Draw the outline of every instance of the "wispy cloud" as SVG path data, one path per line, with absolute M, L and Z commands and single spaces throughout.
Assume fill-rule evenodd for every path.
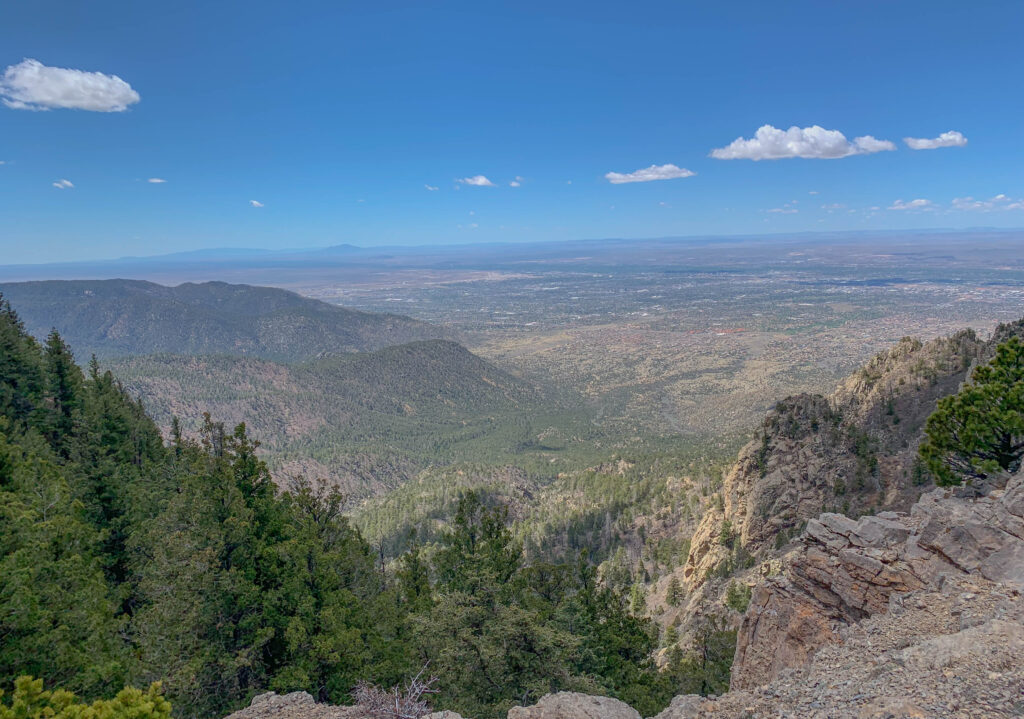
M 458 179 L 456 181 L 461 184 L 480 187 L 495 187 L 494 183 L 489 180 L 485 175 L 477 175 Z
M 809 159 L 836 159 L 850 156 L 896 150 L 895 144 L 886 140 L 879 140 L 869 135 L 857 137 L 850 141 L 839 130 L 828 130 L 816 125 L 804 128 L 794 126 L 785 131 L 769 125 L 764 125 L 757 130 L 754 137 L 750 139 L 738 138 L 725 147 L 712 150 L 711 157 L 718 159 L 747 159 L 756 161 L 770 159 L 804 158 Z
M 654 165 L 629 173 L 607 172 L 604 177 L 612 184 L 620 184 L 685 178 L 693 176 L 697 173 L 673 164 L 659 165 Z
M 905 203 L 901 198 L 897 200 L 890 206 L 886 209 L 893 210 L 929 210 L 934 209 L 934 205 L 930 200 L 918 198 Z
M 968 141 L 966 137 L 958 131 L 949 131 L 941 134 L 935 138 L 917 138 L 907 137 L 903 139 L 907 146 L 914 150 L 929 150 L 950 147 L 962 147 L 967 145 Z
M 61 179 L 54 182 L 53 181 L 52 186 L 58 189 L 69 189 L 74 188 L 74 184 L 66 179 Z
M 980 200 L 969 196 L 956 198 L 952 202 L 953 209 L 965 211 L 973 211 L 988 212 L 1004 210 L 1020 210 L 1024 209 L 1024 199 L 1015 199 L 1001 193 L 987 200 Z
M 520 187 L 525 178 L 516 175 L 515 179 L 509 182 L 509 187 Z
M 430 184 L 425 184 L 425 189 L 429 191 L 438 191 L 440 187 L 429 185 Z
M 795 200 L 778 207 L 766 210 L 766 212 L 776 214 L 795 214 L 799 212 L 799 209 L 795 206 L 799 203 Z
M 257 208 L 262 208 L 265 206 L 262 202 L 255 200 L 250 200 L 249 203 L 252 207 Z
M 153 178 L 149 178 L 146 182 L 153 184 L 163 184 L 167 182 L 165 179 L 155 177 Z
M 140 101 L 140 96 L 127 82 L 114 75 L 64 68 L 46 66 L 34 59 L 25 59 L 20 63 L 7 67 L 0 79 L 0 97 L 8 108 L 41 111 L 55 109 L 75 109 L 100 112 L 122 112 L 131 105 Z

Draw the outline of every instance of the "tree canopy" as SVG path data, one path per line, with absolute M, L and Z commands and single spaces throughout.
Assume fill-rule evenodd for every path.
M 1024 451 L 1024 344 L 1015 336 L 997 346 L 995 357 L 988 364 L 980 366 L 973 372 L 971 379 L 957 394 L 941 399 L 926 424 L 926 438 L 920 448 L 920 457 L 940 485 L 957 485 L 969 480 L 982 479 L 999 472 L 1013 472 L 1019 469 Z

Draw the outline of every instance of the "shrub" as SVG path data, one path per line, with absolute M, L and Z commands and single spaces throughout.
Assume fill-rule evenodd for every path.
M 4 692 L 0 691 L 0 719 L 171 719 L 171 705 L 162 695 L 159 683 L 154 683 L 145 691 L 127 687 L 121 690 L 113 699 L 96 701 L 90 704 L 82 702 L 73 693 L 63 690 L 48 691 L 43 689 L 43 680 L 26 676 L 15 679 L 10 705 L 2 702 Z
M 396 686 L 389 690 L 385 690 L 366 681 L 359 681 L 352 693 L 354 703 L 368 716 L 377 719 L 417 719 L 430 713 L 431 709 L 426 700 L 426 695 L 438 693 L 434 687 L 438 677 L 422 678 L 427 666 L 425 665 L 415 676 L 408 680 L 404 688 Z

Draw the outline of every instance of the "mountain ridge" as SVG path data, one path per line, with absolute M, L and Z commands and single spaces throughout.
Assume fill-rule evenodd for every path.
M 221 282 L 185 283 L 170 287 L 143 280 L 55 280 L 0 284 L 0 291 L 17 310 L 30 333 L 41 339 L 54 327 L 83 358 L 93 353 L 101 358 L 165 352 L 179 354 L 237 354 L 281 361 L 302 361 L 325 355 L 375 350 L 416 340 L 456 338 L 452 331 L 400 315 L 372 313 L 345 308 L 304 297 L 287 290 Z
M 437 339 L 412 342 L 368 352 L 334 355 L 291 365 L 260 358 L 225 355 L 142 355 L 105 361 L 131 395 L 141 401 L 166 433 L 174 416 L 189 434 L 201 425 L 204 411 L 232 426 L 242 422 L 262 441 L 264 455 L 280 480 L 296 473 L 326 479 L 357 497 L 409 482 L 425 468 L 439 463 L 560 454 L 562 447 L 548 447 L 538 439 L 545 414 L 576 413 L 571 398 L 511 376 L 453 341 Z

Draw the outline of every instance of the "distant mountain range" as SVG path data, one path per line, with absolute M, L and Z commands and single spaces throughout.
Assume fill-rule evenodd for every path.
M 213 248 L 140 257 L 18 265 L 0 263 L 0 282 L 58 279 L 143 278 L 171 285 L 186 281 L 225 280 L 275 286 L 302 286 L 313 280 L 339 281 L 344 271 L 353 272 L 345 278 L 366 278 L 368 270 L 425 269 L 443 270 L 464 269 L 535 271 L 544 267 L 564 269 L 565 263 L 615 269 L 631 265 L 659 268 L 669 265 L 718 264 L 722 247 L 740 251 L 732 256 L 733 261 L 776 259 L 778 247 L 794 246 L 882 244 L 889 253 L 905 247 L 917 251 L 926 243 L 929 253 L 947 252 L 946 246 L 1018 242 L 1022 231 L 985 228 L 958 230 L 810 232 L 769 235 L 699 236 L 643 238 L 614 238 L 575 240 L 361 247 L 353 244 L 287 249 Z M 971 252 L 957 254 L 958 263 L 972 258 Z
M 186 283 L 172 288 L 143 280 L 100 280 L 48 281 L 1 284 L 0 291 L 14 306 L 31 334 L 42 338 L 55 327 L 83 361 L 92 353 L 102 358 L 161 353 L 185 355 L 241 355 L 286 362 L 303 361 L 327 355 L 374 350 L 415 341 L 454 338 L 452 331 L 403 316 L 357 311 L 314 300 L 284 290 L 220 282 Z

